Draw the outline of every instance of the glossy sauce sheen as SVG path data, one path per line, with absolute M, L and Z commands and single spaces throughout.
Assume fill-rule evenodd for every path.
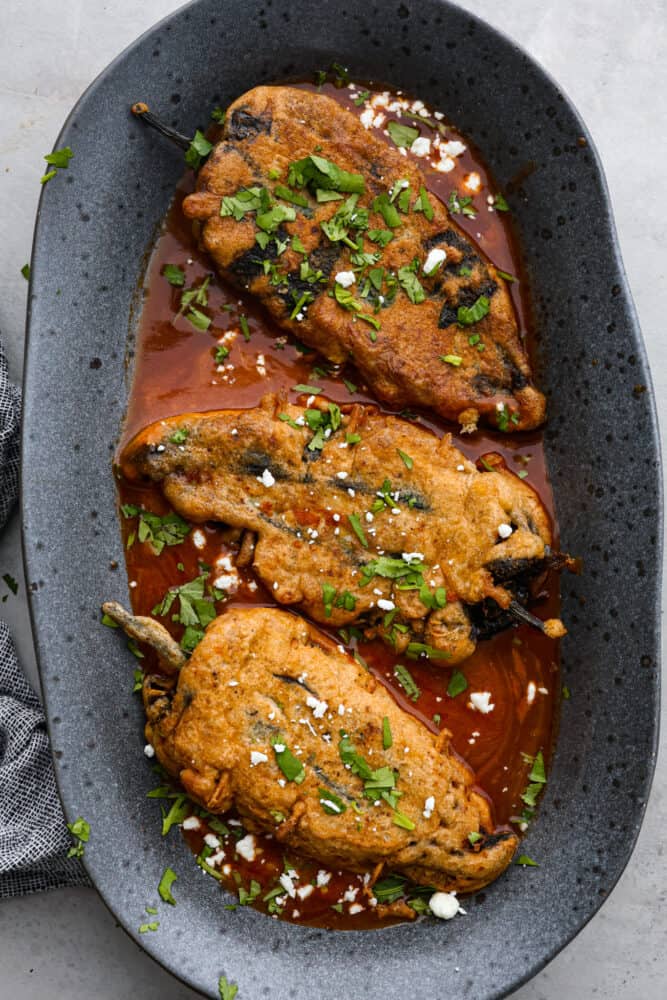
M 207 256 L 197 250 L 189 225 L 181 213 L 182 198 L 194 187 L 194 177 L 190 171 L 179 188 L 147 270 L 131 392 L 121 447 L 150 422 L 189 411 L 252 407 L 268 392 L 287 392 L 292 402 L 298 397 L 290 388 L 300 383 L 320 385 L 326 398 L 342 403 L 373 401 L 352 368 L 328 377 L 321 372 L 327 365 L 313 353 L 304 353 L 247 297 L 225 287 L 213 276 Z M 522 811 L 521 794 L 528 782 L 529 766 L 523 756 L 542 750 L 548 762 L 555 736 L 560 692 L 557 642 L 522 624 L 479 644 L 474 654 L 459 667 L 468 680 L 468 690 L 452 699 L 446 692 L 452 668 L 398 658 L 381 642 L 360 643 L 358 649 L 374 674 L 386 685 L 401 706 L 437 733 L 442 726 L 451 731 L 453 746 L 475 772 L 477 782 L 492 801 L 497 823 L 503 826 Z M 498 192 L 478 154 L 446 121 L 448 139 L 461 139 L 467 147 L 451 172 L 441 173 L 430 167 L 427 158 L 416 160 L 426 175 L 429 191 L 446 203 L 452 190 L 471 195 L 463 184 L 472 171 L 481 177 L 480 191 L 473 195 L 476 219 L 457 214 L 455 219 L 500 270 L 517 276 L 520 265 L 508 213 L 490 210 L 486 196 Z M 226 551 L 234 555 L 236 547 L 220 525 L 201 526 L 205 544 L 197 549 L 191 532 L 183 543 L 154 556 L 147 544 L 134 543 L 125 553 L 134 612 L 148 615 L 170 586 L 191 580 L 200 573 L 199 562 L 212 566 Z M 493 450 L 503 455 L 510 469 L 527 471 L 527 478 L 553 517 L 553 501 L 545 464 L 541 433 L 503 437 L 494 433 L 454 434 L 454 441 L 471 460 Z M 353 928 L 382 926 L 370 908 L 354 916 L 331 909 L 350 885 L 358 888 L 358 900 L 364 902 L 362 877 L 335 872 L 326 888 L 318 888 L 305 900 L 289 899 L 281 916 L 319 926 Z M 256 906 L 284 869 L 284 851 L 270 838 L 257 837 L 261 851 L 252 864 L 226 851 L 235 872 L 221 880 L 234 891 L 255 879 L 263 885 Z M 182 289 L 172 287 L 160 273 L 167 262 L 185 270 L 185 289 L 211 274 L 207 313 L 213 320 L 207 332 L 198 331 L 183 317 L 176 318 Z M 163 514 L 169 509 L 157 488 L 118 483 L 121 500 Z M 259 580 L 255 591 L 246 586 L 255 578 L 250 570 L 238 570 L 242 585 L 232 599 L 217 608 L 251 604 L 276 605 Z M 534 611 L 543 618 L 559 615 L 558 577 L 550 573 Z M 521 327 L 533 347 L 527 296 L 519 280 L 508 285 Z M 395 662 L 407 664 L 422 694 L 415 703 L 407 698 L 392 673 Z M 491 691 L 492 712 L 484 714 L 469 707 L 468 698 L 472 691 Z M 325 84 L 322 90 L 358 114 L 364 110 L 353 103 L 349 90 Z M 304 859 L 289 858 L 303 885 L 314 877 L 319 866 Z M 227 331 L 238 331 L 223 365 L 214 364 L 215 348 Z M 436 418 L 421 414 L 417 421 L 439 434 L 455 429 Z M 206 827 L 186 835 L 193 850 L 200 851 Z M 244 340 L 239 323 L 241 313 L 246 316 L 251 338 Z M 121 518 L 125 540 L 137 522 Z M 341 375 L 358 386 L 354 395 L 346 388 Z M 527 688 L 532 681 L 535 696 L 529 701 Z M 223 846 L 235 843 L 232 835 L 223 839 Z M 432 137 L 432 131 L 421 125 L 421 134 Z M 401 123 L 415 125 L 414 119 L 402 117 Z M 149 654 L 144 662 L 156 666 Z

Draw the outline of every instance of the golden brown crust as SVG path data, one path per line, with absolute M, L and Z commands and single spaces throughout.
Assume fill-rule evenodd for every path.
M 506 609 L 512 600 L 511 577 L 540 568 L 550 552 L 550 521 L 536 493 L 500 463 L 481 473 L 452 443 L 398 418 L 382 415 L 375 407 L 351 407 L 319 452 L 307 449 L 314 433 L 306 424 L 304 410 L 268 395 L 256 409 L 188 414 L 154 423 L 131 442 L 122 460 L 126 476 L 146 475 L 160 484 L 168 501 L 183 517 L 195 522 L 220 521 L 255 534 L 252 566 L 278 602 L 297 606 L 316 621 L 344 627 L 362 619 L 372 632 L 390 640 L 400 653 L 414 640 L 438 650 L 447 666 L 462 661 L 474 651 L 477 636 L 466 607 L 490 598 Z M 446 607 L 428 606 L 417 589 L 401 589 L 406 581 L 377 574 L 366 580 L 363 567 L 381 555 L 400 560 L 404 552 L 424 566 L 422 576 L 431 596 L 445 592 Z M 180 446 L 170 441 L 175 425 L 189 432 Z M 351 429 L 361 438 L 350 446 L 345 438 Z M 336 596 L 325 602 L 323 587 L 332 587 Z M 381 494 L 388 501 L 371 513 Z M 509 538 L 499 536 L 499 527 L 512 530 Z M 346 593 L 354 598 L 347 607 L 340 596 Z M 396 611 L 388 625 L 385 617 L 394 605 Z
M 326 866 L 367 872 L 380 862 L 419 881 L 444 890 L 474 891 L 498 876 L 509 863 L 518 840 L 511 832 L 493 833 L 488 802 L 473 789 L 473 775 L 446 744 L 436 749 L 436 737 L 398 707 L 384 687 L 372 685 L 370 676 L 312 627 L 289 613 L 267 608 L 234 609 L 216 618 L 180 673 L 175 693 L 154 700 L 151 679 L 145 682 L 146 736 L 166 770 L 183 785 L 187 793 L 213 813 L 223 813 L 234 805 L 248 829 L 272 833 L 292 850 L 314 858 Z M 415 827 L 408 830 L 396 824 L 396 811 L 379 796 L 373 802 L 365 796 L 363 779 L 344 765 L 338 748 L 342 730 L 372 769 L 388 768 L 395 773 L 398 809 Z M 303 767 L 303 781 L 287 780 L 278 765 L 273 743 L 287 747 Z M 346 808 L 338 814 L 327 813 L 319 800 L 329 795 Z M 383 747 L 383 718 L 391 729 L 392 747 Z M 482 840 L 472 849 L 467 835 L 480 832 Z M 432 795 L 432 810 L 425 808 Z
M 242 187 L 259 186 L 274 190 L 270 171 L 280 171 L 280 183 L 286 183 L 289 164 L 315 152 L 349 172 L 363 174 L 366 188 L 357 205 L 370 208 L 373 198 L 390 190 L 396 181 L 409 180 L 413 203 L 426 180 L 415 163 L 364 129 L 357 117 L 327 96 L 284 86 L 258 87 L 238 98 L 228 109 L 224 136 L 198 174 L 197 191 L 183 201 L 184 214 L 201 222 L 201 244 L 211 255 L 221 275 L 254 294 L 279 324 L 336 364 L 352 359 L 376 396 L 393 407 L 421 406 L 469 427 L 479 419 L 508 431 L 535 428 L 544 421 L 545 400 L 533 384 L 530 367 L 508 290 L 494 268 L 448 214 L 444 206 L 432 195 L 433 218 L 429 221 L 422 212 L 409 211 L 383 253 L 380 265 L 394 272 L 419 260 L 419 278 L 426 292 L 426 300 L 416 305 L 400 290 L 393 304 L 384 304 L 377 314 L 382 326 L 374 343 L 369 326 L 341 307 L 329 294 L 336 272 L 351 269 L 350 250 L 342 242 L 331 243 L 319 226 L 338 210 L 342 202 L 319 204 L 308 194 L 308 211 L 298 208 L 295 221 L 282 224 L 281 234 L 300 237 L 314 267 L 323 270 L 326 282 L 308 286 L 299 277 L 302 256 L 290 247 L 278 258 L 273 241 L 264 251 L 256 243 L 255 215 L 247 214 L 240 220 L 220 216 L 221 197 L 235 195 Z M 472 328 L 457 324 L 457 307 L 472 305 L 481 294 L 490 299 L 490 313 Z M 446 249 L 447 260 L 435 276 L 424 276 L 423 265 L 430 249 Z M 315 290 L 316 297 L 299 318 L 289 316 L 303 289 Z M 288 276 L 282 284 L 273 284 L 263 268 L 264 259 Z M 381 214 L 370 210 L 370 228 L 387 228 Z M 445 354 L 463 359 L 459 367 L 441 361 Z M 471 332 L 480 336 L 484 351 L 468 342 Z M 365 240 L 364 250 L 377 251 L 377 245 Z M 497 404 L 507 407 L 499 421 Z

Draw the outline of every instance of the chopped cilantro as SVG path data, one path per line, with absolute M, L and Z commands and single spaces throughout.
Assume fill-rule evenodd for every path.
M 409 148 L 415 140 L 419 137 L 420 133 L 418 129 L 407 125 L 402 125 L 395 121 L 389 121 L 387 125 L 387 130 L 392 140 L 397 147 L 402 148 Z
M 251 336 L 247 318 L 244 314 L 239 314 L 239 323 L 243 337 L 245 342 L 249 341 Z
M 480 295 L 472 306 L 468 307 L 464 306 L 459 306 L 457 312 L 457 319 L 460 325 L 471 325 L 478 322 L 486 316 L 490 310 L 490 303 L 488 298 L 484 295 Z
M 417 659 L 423 655 L 430 659 L 445 659 L 449 658 L 451 654 L 447 651 L 439 650 L 427 644 L 419 642 L 410 642 L 407 647 L 406 654 L 410 659 Z
M 419 304 L 425 300 L 425 292 L 416 274 L 416 262 L 411 263 L 413 264 L 399 268 L 397 274 L 399 283 L 413 304 Z
M 164 872 L 160 880 L 158 887 L 158 893 L 163 901 L 172 905 L 176 905 L 176 901 L 171 892 L 171 887 L 178 877 L 174 871 L 169 867 L 167 867 Z
M 393 738 L 388 717 L 384 716 L 382 724 L 383 742 L 383 749 L 388 750 L 393 744 Z
M 394 675 L 410 700 L 416 702 L 421 695 L 421 691 L 407 667 L 401 664 L 396 664 L 394 668 Z
M 393 239 L 394 235 L 391 230 L 377 229 L 369 229 L 367 233 L 368 239 L 378 244 L 383 248 Z M 399 224 L 400 222 L 400 216 L 399 218 Z
M 323 157 L 312 154 L 289 165 L 288 182 L 291 187 L 308 187 L 312 190 L 322 189 L 348 193 L 362 194 L 365 189 L 364 177 L 360 174 L 349 173 Z
M 289 206 L 279 205 L 275 205 L 267 211 L 256 215 L 256 224 L 262 230 L 268 233 L 274 233 L 283 222 L 295 221 L 296 217 L 295 209 Z
M 221 125 L 224 124 L 226 116 L 226 112 L 218 106 L 212 109 L 210 116 L 212 120 Z
M 311 395 L 317 395 L 322 393 L 324 391 L 318 387 L 305 384 L 298 384 L 292 387 L 293 391 L 300 393 Z
M 522 853 L 515 862 L 516 865 L 527 867 L 539 867 L 539 863 L 536 862 L 526 855 Z
M 457 355 L 450 354 L 446 355 L 440 355 L 439 357 L 442 362 L 451 365 L 455 367 L 459 367 L 462 364 L 463 358 Z
M 5 573 L 2 578 L 9 590 L 15 595 L 18 593 L 19 586 L 17 581 L 13 577 L 10 573 Z
M 176 599 L 179 603 L 179 612 L 171 615 L 171 620 L 183 625 L 185 629 L 180 645 L 186 653 L 191 653 L 203 636 L 205 628 L 216 616 L 215 601 L 221 599 L 220 592 L 214 589 L 209 597 L 205 596 L 205 584 L 209 573 L 204 573 L 196 578 L 182 585 L 170 587 L 161 602 L 152 609 L 152 615 L 163 617 L 170 613 Z
M 496 210 L 504 212 L 510 211 L 509 205 L 503 195 L 497 192 L 493 199 L 493 206 Z
M 367 90 L 359 92 L 357 96 L 353 102 L 355 106 L 359 107 L 363 105 L 367 99 L 371 96 L 371 92 Z
M 347 807 L 345 803 L 336 795 L 326 788 L 319 788 L 318 793 L 320 804 L 325 813 L 333 815 L 339 815 L 346 811 Z
M 162 836 L 166 836 L 172 827 L 181 823 L 190 813 L 191 809 L 191 805 L 186 796 L 181 794 L 174 798 L 168 812 L 161 806 L 162 818 Z
M 476 218 L 476 211 L 473 205 L 473 199 L 469 196 L 459 196 L 455 189 L 450 194 L 447 204 L 450 212 L 454 214 L 461 214 L 472 219 Z
M 506 281 L 511 283 L 519 281 L 516 277 L 506 272 L 496 268 L 497 275 Z
M 360 543 L 364 548 L 368 548 L 368 542 L 364 533 L 359 516 L 355 514 L 348 515 L 348 519 L 352 528 Z
M 230 354 L 229 350 L 226 346 L 222 345 L 218 345 L 215 349 L 214 362 L 215 360 L 216 365 L 222 364 Z
M 125 518 L 139 518 L 135 537 L 134 531 L 128 538 L 127 548 L 130 548 L 136 537 L 140 543 L 147 542 L 154 554 L 159 556 L 165 547 L 180 544 L 191 530 L 191 525 L 174 512 L 161 516 L 137 506 L 129 504 L 121 505 L 121 510 Z M 184 429 L 178 429 L 170 439 L 179 445 L 187 438 L 188 431 Z
M 287 780 L 298 784 L 302 783 L 305 778 L 305 769 L 301 761 L 297 759 L 283 742 L 281 736 L 274 736 L 271 741 L 275 756 L 277 765 Z
M 25 263 L 21 268 L 21 273 L 24 278 L 29 281 L 31 272 L 29 263 Z
M 425 217 L 428 221 L 432 221 L 434 215 L 434 211 L 426 190 L 423 186 L 421 186 L 419 196 L 413 206 L 413 211 L 419 211 L 423 212 Z
M 447 689 L 448 696 L 454 698 L 460 694 L 467 690 L 468 685 L 467 680 L 464 674 L 457 670 L 454 670 L 450 678 Z
M 308 207 L 309 203 L 307 198 L 303 195 L 290 189 L 284 185 L 276 185 L 274 189 L 274 195 L 279 198 L 301 207 Z
M 189 435 L 189 428 L 181 427 L 176 430 L 169 438 L 170 442 L 179 445 L 184 443 L 187 439 Z
M 73 152 L 70 147 L 64 147 L 63 149 L 54 151 L 53 153 L 45 155 L 44 159 L 53 169 L 45 173 L 42 177 L 40 181 L 42 185 L 46 183 L 54 177 L 59 169 L 67 169 L 69 164 L 70 159 L 74 156 Z
M 255 880 L 251 878 L 250 887 L 248 890 L 240 884 L 238 888 L 239 905 L 249 905 L 253 903 L 261 893 L 261 885 Z
M 402 225 L 402 221 L 396 207 L 392 204 L 388 193 L 384 192 L 373 199 L 372 206 L 372 210 L 381 214 L 386 224 L 390 229 L 394 229 Z M 374 242 L 378 242 L 385 245 L 388 240 L 378 239 L 373 239 L 370 233 L 382 233 L 385 231 L 379 230 L 371 230 L 368 235 Z
M 238 190 L 234 196 L 224 196 L 221 200 L 220 213 L 221 217 L 233 216 L 236 221 L 241 221 L 246 213 L 253 212 L 266 212 L 270 207 L 270 198 L 268 192 L 265 188 L 255 186 Z
M 220 1000 L 234 1000 L 238 991 L 238 986 L 233 983 L 230 984 L 224 975 L 219 977 L 218 987 Z
M 153 921 L 153 922 L 141 924 L 138 929 L 138 933 L 143 934 L 149 932 L 154 932 L 158 930 L 159 925 L 159 921 Z
M 185 155 L 185 162 L 196 171 L 200 166 L 203 159 L 207 157 L 213 148 L 213 145 L 207 140 L 205 136 L 200 130 L 196 130 L 195 134 Z
M 185 273 L 179 266 L 167 263 L 163 268 L 161 273 L 172 286 L 183 286 L 185 282 Z

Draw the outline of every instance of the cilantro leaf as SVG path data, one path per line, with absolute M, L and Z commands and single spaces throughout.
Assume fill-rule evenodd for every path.
M 472 306 L 468 307 L 464 306 L 459 306 L 457 312 L 457 319 L 460 325 L 472 325 L 478 322 L 486 316 L 490 310 L 490 303 L 488 297 L 480 295 Z
M 174 871 L 169 867 L 167 867 L 164 872 L 160 880 L 158 887 L 158 893 L 163 901 L 172 905 L 176 905 L 176 901 L 171 892 L 171 887 L 178 877 Z
M 203 159 L 207 157 L 213 148 L 213 145 L 207 140 L 205 136 L 200 130 L 196 130 L 195 134 L 185 155 L 185 162 L 196 171 L 199 168 Z
M 301 761 L 295 757 L 279 736 L 274 736 L 271 741 L 275 756 L 277 765 L 287 780 L 301 785 L 305 778 L 305 768 Z
M 418 129 L 407 125 L 402 125 L 395 121 L 389 121 L 387 125 L 387 130 L 392 140 L 397 147 L 402 148 L 409 148 L 415 140 L 419 137 L 420 133 Z
M 467 680 L 464 674 L 457 670 L 454 670 L 450 678 L 447 689 L 448 696 L 454 698 L 460 694 L 467 690 L 468 685 Z
M 172 286 L 183 286 L 185 282 L 185 273 L 179 266 L 167 263 L 163 268 L 161 273 Z
M 407 667 L 401 664 L 396 664 L 394 668 L 394 675 L 410 700 L 416 702 L 421 695 L 421 691 Z

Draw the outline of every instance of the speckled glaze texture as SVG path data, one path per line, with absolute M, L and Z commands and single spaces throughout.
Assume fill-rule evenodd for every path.
M 92 827 L 84 861 L 102 896 L 124 926 L 158 961 L 207 996 L 216 997 L 220 974 L 239 984 L 239 1000 L 384 1000 L 447 997 L 479 1000 L 504 996 L 544 965 L 588 920 L 608 895 L 631 854 L 650 787 L 657 733 L 661 508 L 658 434 L 646 361 L 614 234 L 605 183 L 585 126 L 553 81 L 512 43 L 459 8 L 434 0 L 412 3 L 324 2 L 320 0 L 200 0 L 158 25 L 118 58 L 78 102 L 57 142 L 76 151 L 70 167 L 45 187 L 39 210 L 33 259 L 25 388 L 23 513 L 26 563 L 37 647 L 61 794 L 69 820 L 83 814 Z M 256 84 L 313 72 L 335 58 L 347 63 L 354 79 L 384 79 L 438 106 L 481 148 L 503 189 L 511 193 L 534 300 L 541 353 L 541 380 L 549 395 L 548 451 L 565 550 L 584 556 L 584 575 L 564 578 L 564 616 L 571 630 L 563 645 L 564 678 L 573 695 L 563 706 L 559 746 L 538 821 L 527 837 L 524 850 L 541 862 L 540 869 L 511 868 L 501 880 L 466 903 L 467 917 L 362 933 L 329 933 L 273 921 L 247 907 L 225 912 L 218 885 L 199 870 L 177 834 L 161 839 L 150 768 L 142 753 L 142 709 L 131 693 L 133 663 L 118 635 L 98 626 L 102 598 L 127 599 L 110 463 L 128 394 L 128 328 L 146 255 L 183 169 L 182 153 L 132 120 L 128 105 L 141 98 L 185 133 L 207 121 L 209 110 Z M 156 904 L 158 880 L 168 863 L 178 872 L 177 907 L 160 906 L 158 932 L 138 937 L 146 905 Z

